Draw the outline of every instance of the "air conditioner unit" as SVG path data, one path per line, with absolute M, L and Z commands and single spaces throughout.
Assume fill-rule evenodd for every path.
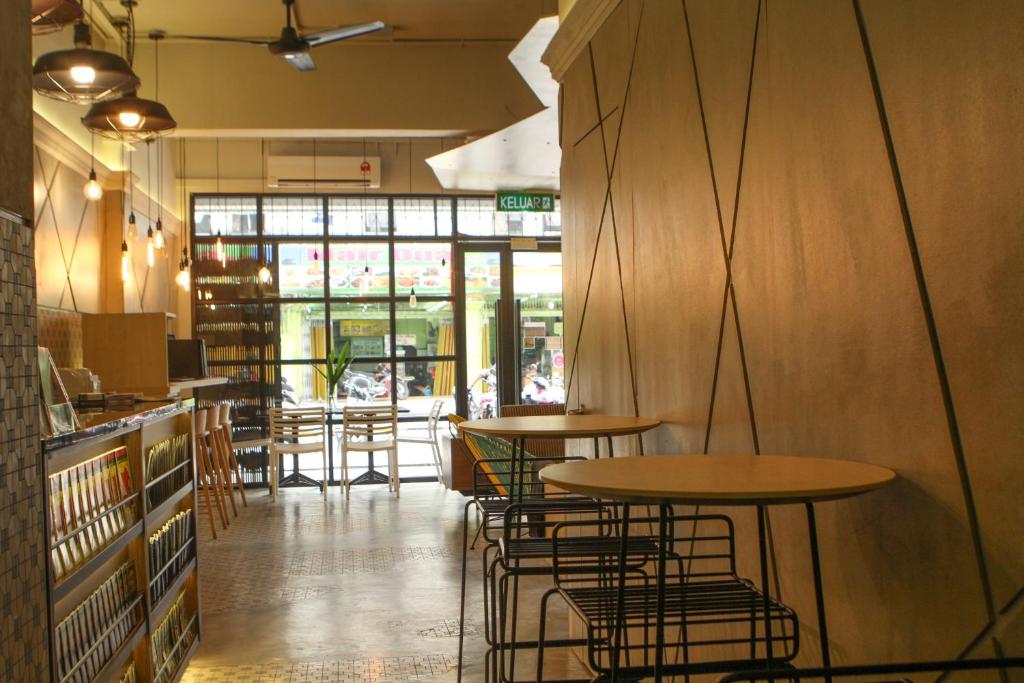
M 267 160 L 267 187 L 274 189 L 303 189 L 318 190 L 380 188 L 380 157 L 298 156 L 269 156 Z

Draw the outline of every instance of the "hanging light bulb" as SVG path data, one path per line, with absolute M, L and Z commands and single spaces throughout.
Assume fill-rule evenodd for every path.
M 442 268 L 446 267 L 447 263 L 447 261 L 445 257 L 443 255 L 441 261 L 441 266 Z
M 176 275 L 175 280 L 177 285 L 184 291 L 189 291 L 190 287 L 190 274 L 183 262 L 179 266 L 179 271 Z
M 258 272 L 258 278 L 261 283 L 265 285 L 270 284 L 272 280 L 272 274 L 270 270 L 267 265 L 263 263 L 260 268 Z
M 130 240 L 134 240 L 138 237 L 137 231 L 136 218 L 134 212 L 135 211 L 131 211 L 128 221 L 128 230 L 127 235 Z
M 123 240 L 121 247 L 121 277 L 123 282 L 127 283 L 129 278 L 129 254 L 127 242 Z
M 162 220 L 158 217 L 156 225 L 155 237 L 154 241 L 156 249 L 163 250 L 166 245 L 162 224 Z
M 147 263 L 150 268 L 154 267 L 155 261 L 155 245 L 154 232 L 152 226 L 150 226 L 147 231 Z
M 418 304 L 417 303 L 417 298 L 414 287 L 410 291 L 409 301 L 408 303 L 410 308 L 416 308 Z
M 215 246 L 215 250 L 216 260 L 221 262 L 222 267 L 226 268 L 226 254 L 220 231 L 218 231 Z
M 83 188 L 83 192 L 86 198 L 90 201 L 99 201 L 103 196 L 103 188 L 97 180 L 95 170 L 91 170 L 87 182 Z

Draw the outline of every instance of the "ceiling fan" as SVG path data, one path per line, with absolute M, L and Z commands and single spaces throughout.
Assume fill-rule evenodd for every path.
M 299 71 L 312 71 L 316 69 L 310 53 L 311 48 L 348 39 L 386 29 L 384 22 L 378 21 L 362 24 L 339 27 L 308 34 L 300 35 L 293 25 L 293 6 L 296 0 L 282 0 L 286 8 L 286 26 L 282 28 L 279 38 L 275 40 L 266 40 L 221 36 L 202 36 L 180 35 L 166 37 L 181 39 L 265 45 L 271 53 L 284 59 Z

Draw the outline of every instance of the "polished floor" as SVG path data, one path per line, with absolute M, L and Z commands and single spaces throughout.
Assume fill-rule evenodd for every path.
M 418 681 L 455 682 L 456 671 L 463 507 L 466 499 L 436 483 L 405 484 L 398 499 L 383 486 L 356 487 L 347 503 L 337 488 L 332 489 L 327 505 L 314 489 L 283 489 L 276 504 L 262 490 L 249 492 L 249 506 L 213 541 L 206 523 L 200 532 L 200 567 L 203 632 L 201 645 L 184 678 L 185 682 L 395 683 Z M 483 683 L 483 641 L 480 549 L 470 555 L 470 595 L 466 627 L 466 683 Z M 568 652 L 547 655 L 546 672 L 584 674 Z M 544 583 L 536 579 L 521 603 L 530 629 Z M 522 657 L 522 677 L 532 672 L 532 657 Z M 551 621 L 557 632 L 567 619 L 557 616 Z

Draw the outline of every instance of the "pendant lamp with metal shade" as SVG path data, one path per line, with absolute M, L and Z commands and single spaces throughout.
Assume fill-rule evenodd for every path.
M 100 102 L 93 105 L 81 120 L 87 129 L 106 138 L 131 142 L 138 142 L 150 140 L 173 131 L 177 124 L 165 105 L 158 101 L 138 97 L 137 91 L 131 91 L 116 99 Z M 159 77 L 159 49 L 155 46 L 155 74 L 158 89 Z M 150 35 L 157 46 L 159 40 L 163 38 L 163 33 L 155 32 Z
M 31 17 L 32 31 L 35 36 L 60 30 L 65 26 L 82 18 L 84 12 L 80 3 L 75 0 L 31 0 Z
M 82 20 L 74 25 L 74 48 L 46 53 L 39 57 L 33 67 L 32 81 L 34 90 L 41 95 L 54 99 L 85 105 L 113 98 L 138 88 L 140 81 L 126 60 L 116 54 L 91 48 L 91 28 Z

